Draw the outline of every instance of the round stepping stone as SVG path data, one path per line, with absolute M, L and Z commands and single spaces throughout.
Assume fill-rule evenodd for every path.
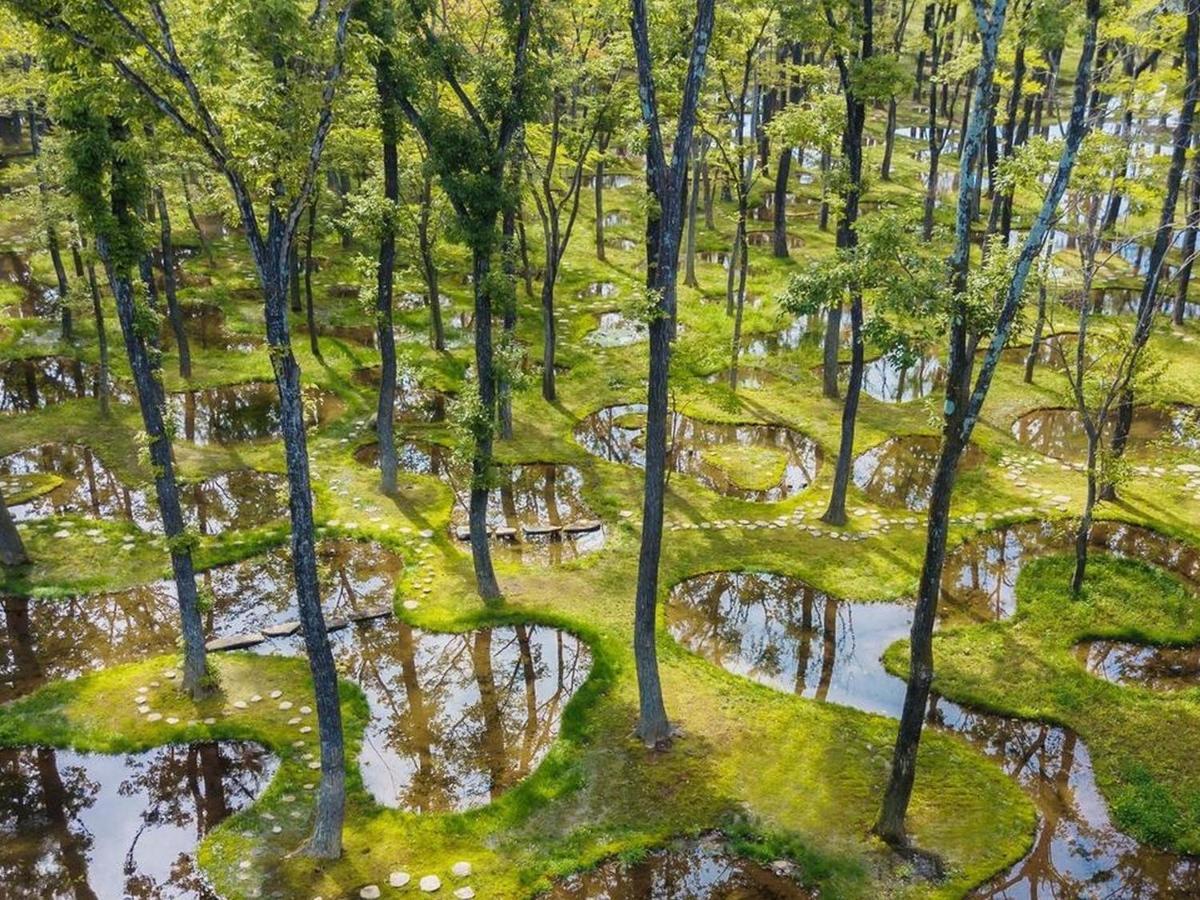
M 147 705 L 141 705 L 138 710 L 140 715 L 145 715 L 149 713 L 152 709 Z
M 276 825 L 271 828 L 272 833 L 276 834 L 280 834 L 282 831 L 282 826 Z
M 299 729 L 299 733 L 304 734 L 311 733 L 312 730 L 311 726 L 303 726 Z
M 415 600 L 408 600 L 404 601 L 403 605 L 405 609 L 411 611 L 419 608 L 419 602 Z
M 457 878 L 465 878 L 471 875 L 472 871 L 471 863 L 467 861 L 460 861 L 453 864 L 451 870 L 451 874 Z
M 307 715 L 311 714 L 312 710 L 309 706 L 300 706 L 299 712 L 303 715 Z
M 436 875 L 426 875 L 420 879 L 419 884 L 420 890 L 425 892 L 432 893 L 440 889 L 441 885 L 440 878 Z
M 302 722 L 302 718 L 298 716 L 294 716 L 288 720 L 287 724 L 292 725 L 297 725 Z
M 250 697 L 250 703 L 256 703 L 260 702 L 264 699 L 261 695 L 256 694 Z
M 174 725 L 178 724 L 179 720 L 177 717 L 172 716 L 165 719 L 166 723 L 170 725 Z
M 235 708 L 243 710 L 248 708 L 248 705 L 246 701 L 239 700 L 234 702 L 233 705 Z
M 409 873 L 402 871 L 393 871 L 389 876 L 389 885 L 396 888 L 400 888 L 405 886 L 411 881 L 411 877 Z
M 293 707 L 293 702 L 285 700 L 279 703 L 279 709 L 284 711 L 289 710 Z
M 367 885 L 360 889 L 359 896 L 363 900 L 378 900 L 381 896 L 380 888 L 376 885 Z
M 269 695 L 271 699 L 277 699 L 282 696 L 282 691 L 278 690 L 272 690 Z
M 308 764 L 309 769 L 316 770 L 320 769 L 321 764 L 320 761 L 313 761 Z
M 454 890 L 454 897 L 458 900 L 472 900 L 475 896 L 474 890 L 469 886 L 465 886 Z

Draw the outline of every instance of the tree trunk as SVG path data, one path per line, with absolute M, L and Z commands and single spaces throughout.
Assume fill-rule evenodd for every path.
M 1087 434 L 1088 442 L 1087 467 L 1087 489 L 1084 510 L 1075 537 L 1075 565 L 1071 583 L 1071 593 L 1075 596 L 1079 595 L 1084 581 L 1094 507 L 1097 499 L 1097 463 L 1099 432 L 1089 429 Z
M 42 213 L 46 220 L 46 243 L 56 276 L 60 314 L 60 336 L 63 341 L 68 342 L 73 339 L 72 313 L 69 298 L 69 287 L 57 232 L 52 220 L 50 210 L 50 190 L 43 167 L 37 111 L 31 100 L 27 106 L 32 153 L 34 157 L 37 172 L 39 196 Z
M 194 209 L 190 190 L 188 174 L 186 172 L 180 175 L 186 210 L 190 223 L 195 231 L 199 242 L 211 266 L 215 265 L 215 257 L 210 242 L 205 235 Z
M 377 401 L 376 424 L 380 465 L 380 490 L 390 496 L 396 489 L 397 465 L 394 432 L 397 368 L 393 322 L 393 301 L 395 250 L 395 229 L 393 216 L 389 212 L 384 214 L 378 255 L 376 305 L 376 330 L 381 362 L 380 386 Z M 384 49 L 377 64 L 377 86 L 385 121 L 382 142 L 382 160 L 384 179 L 384 197 L 390 211 L 398 203 L 399 192 L 395 113 L 385 80 L 390 69 L 391 52 Z
M 556 378 L 554 366 L 556 351 L 556 326 L 554 308 L 554 286 L 557 274 L 557 253 L 548 250 L 546 254 L 546 271 L 543 277 L 541 297 L 543 324 L 542 397 L 552 404 L 556 399 Z
M 889 98 L 884 150 L 883 158 L 881 166 L 881 178 L 886 181 L 890 179 L 892 161 L 897 123 L 897 117 L 898 99 L 894 96 Z
M 699 211 L 699 203 L 701 188 L 702 152 L 698 146 L 693 158 L 692 175 L 690 185 L 686 243 L 685 268 L 685 285 L 694 288 L 699 288 L 699 284 L 695 269 L 697 216 Z
M 305 247 L 304 277 L 306 325 L 309 335 L 310 349 L 314 357 L 319 361 L 323 359 L 320 347 L 318 330 L 315 320 L 315 310 L 312 277 L 314 269 L 313 251 L 315 240 L 317 209 L 317 193 L 315 189 L 308 205 L 307 228 Z
M 176 260 L 169 214 L 164 193 L 160 187 L 154 189 L 154 198 L 159 214 L 161 250 L 161 259 L 168 316 L 179 356 L 179 371 L 181 377 L 187 379 L 191 377 L 190 347 L 181 309 L 177 299 L 176 270 Z
M 702 166 L 703 194 L 705 221 L 705 227 L 709 230 L 715 230 L 714 193 L 714 186 L 710 166 L 706 161 Z
M 472 459 L 472 479 L 468 511 L 471 550 L 478 593 L 486 601 L 497 600 L 502 595 L 493 570 L 487 531 L 487 512 L 494 426 L 496 408 L 491 325 L 491 306 L 486 284 L 490 269 L 488 247 L 472 249 L 474 301 L 475 361 L 480 404 L 480 421 L 474 423 L 475 437 Z
M 430 231 L 430 222 L 432 210 L 432 173 L 426 173 L 422 183 L 420 213 L 418 219 L 418 239 L 422 270 L 426 287 L 427 302 L 429 306 L 431 318 L 431 334 L 433 348 L 442 353 L 445 349 L 445 336 L 441 310 L 437 268 L 433 256 L 433 249 Z
M 784 148 L 779 157 L 773 191 L 773 257 L 782 259 L 791 256 L 788 244 L 786 199 L 793 153 L 793 148 Z
M 301 292 L 298 249 L 294 238 L 288 251 L 287 262 L 289 273 L 288 277 L 291 311 L 295 313 L 302 313 L 304 309 L 302 301 Z
M 107 335 L 100 293 L 94 266 L 89 259 L 85 266 L 79 246 L 73 246 L 74 265 L 78 279 L 86 278 L 89 288 L 96 331 L 99 359 L 99 370 L 97 394 L 102 415 L 106 417 L 110 414 L 110 371 Z
M 820 230 L 824 231 L 828 230 L 830 208 L 828 200 L 828 185 L 831 166 L 831 155 L 827 148 L 821 152 L 820 163 L 820 168 L 822 176 L 822 191 L 818 222 Z
M 734 324 L 731 351 L 731 362 L 729 374 L 729 387 L 736 392 L 738 385 L 738 369 L 745 299 L 745 292 L 748 263 L 748 243 L 746 237 L 745 196 L 743 193 L 741 201 L 742 209 L 739 215 L 739 228 L 731 262 L 731 269 L 736 259 L 738 274 L 738 281 L 736 290 Z
M 594 185 L 595 248 L 598 261 L 606 261 L 603 192 L 603 184 L 605 164 L 604 155 L 608 142 L 607 136 L 602 136 L 599 146 L 600 157 L 597 162 L 595 170 Z
M 840 394 L 838 382 L 842 305 L 840 299 L 835 305 L 831 305 L 826 314 L 826 325 L 823 343 L 823 363 L 822 367 L 823 387 L 823 396 L 830 399 L 837 399 Z
M 1040 349 L 1046 319 L 1047 305 L 1047 293 L 1044 278 L 1039 285 L 1037 317 L 1035 323 L 1029 350 L 1025 359 L 1024 374 L 1024 382 L 1032 385 L 1034 370 Z M 1086 296 L 1081 302 L 1086 302 Z
M 170 553 L 180 615 L 184 654 L 182 688 L 195 700 L 208 694 L 208 685 L 204 639 L 190 540 L 186 534 L 173 467 L 171 441 L 164 424 L 161 378 L 153 347 L 146 343 L 158 339 L 156 334 L 147 335 L 141 330 L 130 277 L 110 255 L 107 236 L 97 236 L 97 252 L 105 266 L 111 291 L 115 299 L 130 368 L 134 381 L 143 423 L 148 440 L 157 500 Z M 113 198 L 113 214 L 118 223 L 136 225 L 118 194 Z
M 726 309 L 727 316 L 733 316 L 735 304 L 735 287 L 737 280 L 737 274 L 740 267 L 740 255 L 739 250 L 745 237 L 745 217 L 739 213 L 738 220 L 732 245 L 730 249 L 726 279 L 727 302 Z
M 288 247 L 278 217 L 274 212 L 265 245 L 260 243 L 256 261 L 264 293 L 267 339 L 273 350 L 271 357 L 280 403 L 280 423 L 285 452 L 291 526 L 290 542 L 297 603 L 313 683 L 318 720 L 321 772 L 313 829 L 303 851 L 318 858 L 336 858 L 341 855 L 341 836 L 345 802 L 345 757 L 343 731 L 336 672 L 322 613 L 315 547 L 313 509 L 300 368 L 292 352 L 288 326 Z
M 1183 325 L 1192 270 L 1197 248 L 1197 234 L 1200 229 L 1200 142 L 1193 142 L 1197 145 L 1193 152 L 1193 164 L 1190 176 L 1190 205 L 1181 249 L 1182 257 L 1182 264 L 1178 274 L 1178 281 L 1173 313 L 1173 323 L 1178 326 Z

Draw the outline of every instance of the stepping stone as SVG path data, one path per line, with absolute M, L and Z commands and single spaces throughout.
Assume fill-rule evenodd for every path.
M 394 609 L 389 605 L 380 605 L 353 612 L 349 616 L 352 621 L 369 621 L 384 618 L 392 615 Z
M 548 525 L 529 525 L 523 526 L 523 533 L 527 536 L 535 537 L 552 535 L 560 533 L 564 530 L 562 526 L 558 525 L 546 524 Z
M 309 706 L 301 706 L 299 711 L 302 715 L 306 715 L 311 714 L 312 710 Z
M 252 633 L 238 634 L 216 638 L 206 642 L 205 649 L 211 652 L 215 652 L 245 648 L 255 646 L 264 642 L 266 638 L 262 632 L 250 632 Z
M 248 704 L 246 701 L 238 700 L 233 703 L 234 707 L 240 710 L 244 710 L 248 708 Z
M 454 864 L 451 869 L 451 874 L 457 878 L 467 878 L 472 872 L 472 867 L 470 862 L 466 861 L 459 861 Z
M 456 526 L 454 530 L 454 534 L 457 539 L 461 541 L 470 541 L 470 531 L 468 526 Z
M 297 633 L 300 629 L 301 623 L 295 620 L 268 626 L 262 629 L 262 634 L 268 637 L 288 637 Z
M 272 690 L 268 696 L 272 699 L 279 699 L 282 695 L 282 691 L 278 690 Z
M 327 633 L 330 633 L 341 630 L 347 627 L 349 622 L 346 618 L 338 616 L 327 620 L 326 625 L 326 629 Z
M 250 703 L 257 703 L 261 702 L 264 698 L 260 695 L 256 694 L 250 697 Z
M 151 708 L 147 705 L 141 705 L 138 710 L 140 715 L 145 715 L 151 712 Z
M 283 700 L 279 703 L 278 708 L 283 711 L 290 710 L 293 706 L 292 701 Z
M 359 896 L 363 900 L 378 900 L 381 896 L 380 888 L 376 885 L 367 885 L 360 889 Z
M 420 605 L 418 601 L 412 599 L 404 601 L 403 605 L 406 610 L 411 611 L 416 610 Z
M 170 725 L 174 725 L 178 724 L 179 720 L 177 717 L 172 716 L 165 719 L 166 723 Z
M 475 896 L 474 890 L 469 886 L 465 886 L 454 890 L 454 897 L 458 900 L 472 900 Z
M 212 717 L 208 717 L 203 720 L 203 724 L 211 726 L 216 724 L 216 719 Z
M 149 714 L 146 718 L 147 722 L 155 722 L 160 721 L 163 717 L 161 713 L 154 712 Z
M 400 888 L 405 886 L 411 881 L 411 877 L 409 873 L 401 871 L 394 871 L 389 876 L 389 885 L 396 888 Z
M 440 877 L 433 875 L 426 875 L 420 879 L 419 884 L 420 890 L 429 893 L 433 893 L 440 889 L 441 885 Z

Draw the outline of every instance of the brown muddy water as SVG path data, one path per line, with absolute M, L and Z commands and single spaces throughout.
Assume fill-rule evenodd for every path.
M 708 487 L 724 495 L 759 502 L 777 501 L 796 494 L 810 484 L 821 462 L 821 452 L 815 441 L 800 432 L 781 425 L 712 423 L 690 418 L 674 412 L 668 425 L 668 470 L 695 478 Z M 589 452 L 607 461 L 644 467 L 645 404 L 624 404 L 605 408 L 586 417 L 575 429 L 576 440 Z M 752 446 L 777 451 L 784 456 L 784 470 L 779 482 L 767 489 L 748 488 L 736 482 L 731 475 L 713 461 L 711 453 L 732 446 Z
M 213 898 L 192 854 L 199 840 L 228 817 L 252 803 L 266 787 L 278 766 L 276 758 L 257 745 L 230 741 L 167 746 L 141 753 L 107 755 L 44 747 L 0 748 L 0 894 L 9 899 L 84 898 L 95 900 Z
M 769 574 L 718 572 L 691 578 L 672 588 L 665 609 L 668 630 L 682 645 L 724 669 L 786 692 L 898 717 L 904 701 L 904 682 L 884 671 L 880 658 L 885 648 L 909 635 L 911 608 L 907 603 L 842 601 L 816 590 L 797 579 Z M 933 725 L 959 734 L 996 761 L 1024 787 L 1036 804 L 1041 817 L 1031 853 L 972 896 L 992 898 L 1081 897 L 1200 897 L 1200 859 L 1142 846 L 1116 828 L 1096 784 L 1088 749 L 1072 730 L 973 711 L 934 695 L 926 718 Z M 1006 547 L 1005 561 L 991 577 L 998 585 L 1011 585 L 1018 567 L 1030 556 L 1060 548 L 1047 538 L 1039 542 L 1036 532 L 1020 533 L 1024 542 L 1010 540 L 1008 536 L 957 550 L 943 589 L 949 606 L 959 602 L 959 575 L 990 559 L 996 546 Z M 1195 552 L 1160 538 L 1160 560 L 1178 562 L 1184 572 L 1195 573 Z M 1115 529 L 1107 537 L 1111 547 L 1127 550 L 1150 543 L 1141 532 Z M 968 609 L 943 609 L 945 619 L 955 619 L 979 613 L 970 595 Z M 1012 606 L 1000 601 L 992 607 L 1000 614 L 1011 614 Z
M 1077 656 L 1088 671 L 1096 676 L 1118 684 L 1139 686 L 1159 691 L 1179 690 L 1200 687 L 1200 646 L 1195 645 L 1174 647 L 1142 644 L 1123 641 L 1094 640 L 1081 643 L 1076 648 Z

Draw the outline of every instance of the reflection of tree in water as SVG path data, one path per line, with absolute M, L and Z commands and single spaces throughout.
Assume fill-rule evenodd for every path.
M 586 676 L 589 657 L 581 641 L 557 631 L 531 626 L 479 630 L 459 636 L 422 633 L 402 623 L 388 622 L 356 629 L 357 640 L 339 643 L 338 666 L 363 686 L 373 709 L 361 759 L 366 784 L 379 801 L 421 811 L 469 808 L 489 801 L 530 773 L 558 732 L 561 709 Z
M 692 578 L 676 586 L 667 605 L 667 619 L 671 632 L 683 645 L 721 667 L 802 695 L 811 689 L 815 698 L 825 700 L 839 659 L 854 654 L 854 633 L 851 607 L 799 580 L 773 574 L 717 572 Z
M 253 745 L 204 743 L 190 746 L 172 746 L 142 754 L 119 756 L 85 755 L 43 748 L 0 751 L 0 855 L 0 883 L 15 897 L 46 897 L 51 896 L 145 898 L 209 896 L 191 853 L 197 841 L 229 814 L 249 804 L 265 784 L 275 766 L 264 750 Z
M 120 591 L 56 599 L 10 597 L 3 600 L 3 626 L 0 630 L 0 703 L 22 695 L 46 680 L 65 677 L 175 649 L 178 628 L 178 610 L 172 581 L 162 581 Z M 278 549 L 242 562 L 201 572 L 198 580 L 211 591 L 214 601 L 205 619 L 208 636 L 246 632 L 296 618 L 291 564 L 286 550 Z M 352 541 L 326 541 L 318 545 L 322 591 L 329 619 L 393 602 L 395 580 L 403 566 L 400 560 L 388 551 L 371 544 Z
M 0 475 L 21 480 L 22 476 L 47 475 L 57 476 L 63 481 L 53 489 L 13 508 L 13 515 L 18 521 L 70 513 L 81 514 L 100 519 L 128 519 L 146 527 L 154 517 L 144 492 L 131 490 L 85 445 L 47 443 L 11 454 L 0 459 Z

